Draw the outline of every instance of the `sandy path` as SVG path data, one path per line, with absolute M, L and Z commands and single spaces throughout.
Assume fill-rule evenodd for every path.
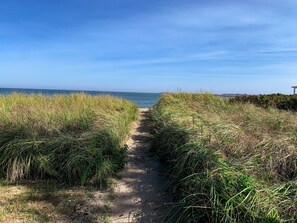
M 151 151 L 151 135 L 149 134 L 148 123 L 148 109 L 140 109 L 139 119 L 136 123 L 132 131 L 131 136 L 127 143 L 129 147 L 128 154 L 128 163 L 125 169 L 121 173 L 121 179 L 117 181 L 114 190 L 115 199 L 111 208 L 112 212 L 111 215 L 110 222 L 115 223 L 138 222 L 143 222 L 147 223 L 152 222 L 161 222 L 169 207 L 170 200 L 164 191 L 167 183 L 166 178 L 162 172 L 162 167 L 153 151 Z

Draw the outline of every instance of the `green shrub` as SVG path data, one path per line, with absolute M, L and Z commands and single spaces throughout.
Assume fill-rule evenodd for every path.
M 258 106 L 266 108 L 271 107 L 273 107 L 279 109 L 286 110 L 297 111 L 297 95 L 293 95 L 275 94 L 271 94 L 269 95 L 254 95 L 246 96 L 248 95 L 242 96 L 237 96 L 233 98 L 229 99 L 230 103 L 249 103 L 254 104 Z

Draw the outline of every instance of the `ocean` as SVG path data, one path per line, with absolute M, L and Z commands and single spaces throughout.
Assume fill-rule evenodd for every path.
M 0 88 L 0 95 L 8 95 L 14 92 L 22 93 L 27 94 L 42 94 L 46 95 L 63 94 L 80 93 L 82 92 L 91 95 L 99 95 L 106 94 L 114 96 L 121 98 L 130 100 L 136 104 L 141 108 L 149 108 L 156 104 L 161 94 L 159 93 L 145 93 L 123 92 L 116 92 L 94 91 L 88 91 L 66 90 L 59 90 L 37 89 L 28 89 L 8 88 Z

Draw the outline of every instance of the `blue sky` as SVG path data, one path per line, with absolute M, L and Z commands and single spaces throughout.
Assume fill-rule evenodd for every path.
M 174 91 L 178 88 L 184 91 L 207 91 L 215 93 L 270 93 L 274 92 L 291 93 L 290 86 L 297 84 L 297 0 L 291 0 L 198 0 L 100 0 L 28 0 L 24 1 L 0 0 L 0 87 L 67 89 L 117 91 L 152 92 Z

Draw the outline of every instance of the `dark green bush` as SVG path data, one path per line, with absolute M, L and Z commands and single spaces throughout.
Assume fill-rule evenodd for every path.
M 271 107 L 273 107 L 279 109 L 286 110 L 297 111 L 297 95 L 293 95 L 275 94 L 270 94 L 268 95 L 252 95 L 246 96 L 248 95 L 242 96 L 236 96 L 236 97 L 229 99 L 230 103 L 249 103 L 254 104 L 258 106 L 266 108 Z

